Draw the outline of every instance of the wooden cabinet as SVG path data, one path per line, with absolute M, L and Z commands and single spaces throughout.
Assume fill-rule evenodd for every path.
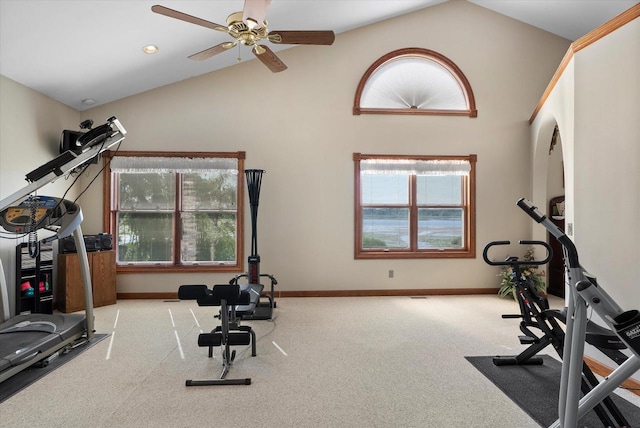
M 59 311 L 67 313 L 84 310 L 84 293 L 78 255 L 73 253 L 58 255 L 58 280 L 57 289 L 55 293 L 56 306 Z M 115 250 L 92 252 L 87 253 L 92 284 L 94 308 L 116 303 L 116 283 L 115 260 Z
M 16 314 L 31 313 L 46 313 L 51 314 L 53 310 L 52 272 L 53 270 L 53 249 L 51 243 L 45 244 L 39 242 L 34 244 L 31 254 L 27 243 L 21 243 L 16 248 Z

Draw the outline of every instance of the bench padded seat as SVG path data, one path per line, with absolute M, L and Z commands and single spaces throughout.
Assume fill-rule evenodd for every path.
M 199 306 L 220 306 L 222 300 L 226 300 L 227 304 L 234 305 L 237 315 L 241 316 L 253 313 L 259 302 L 260 297 L 264 288 L 262 284 L 249 284 L 231 285 L 227 284 L 215 285 L 211 290 L 205 285 L 183 285 L 179 287 L 178 296 L 180 300 L 197 300 Z

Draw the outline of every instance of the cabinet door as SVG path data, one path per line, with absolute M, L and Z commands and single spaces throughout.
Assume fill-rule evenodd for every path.
M 57 305 L 58 309 L 65 313 L 79 311 L 84 309 L 84 292 L 82 284 L 82 277 L 80 271 L 79 259 L 76 254 L 60 254 L 58 267 L 59 271 L 59 292 L 56 293 Z
M 73 312 L 85 309 L 84 298 L 84 293 L 78 255 L 73 253 L 59 255 L 59 284 L 60 292 L 56 294 L 58 309 L 64 312 Z M 116 303 L 115 251 L 109 251 L 91 252 L 87 254 L 90 272 L 94 307 L 102 306 Z
M 91 272 L 93 288 L 93 295 L 94 307 L 102 306 L 116 303 L 115 264 L 115 251 L 100 251 L 102 252 L 91 253 Z

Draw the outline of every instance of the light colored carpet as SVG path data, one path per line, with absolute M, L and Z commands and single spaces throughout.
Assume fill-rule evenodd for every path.
M 279 298 L 275 321 L 243 322 L 253 327 L 258 337 L 256 357 L 252 357 L 249 347 L 236 347 L 238 356 L 227 378 L 253 378 L 250 386 L 186 387 L 184 381 L 217 378 L 221 368 L 220 348 L 214 348 L 214 359 L 207 358 L 207 349 L 197 347 L 197 337 L 201 330 L 206 332 L 218 325 L 217 308 L 198 307 L 194 301 L 122 300 L 115 305 L 96 308 L 96 331 L 113 335 L 0 405 L 0 427 L 21 427 L 337 427 L 535 427 L 539 426 L 463 358 L 468 355 L 516 354 L 523 348 L 518 342 L 517 320 L 502 320 L 500 314 L 517 312 L 516 302 L 491 296 L 431 296 L 419 299 L 403 297 L 333 298 Z

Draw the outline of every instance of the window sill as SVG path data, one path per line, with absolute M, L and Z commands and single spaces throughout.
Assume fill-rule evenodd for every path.
M 116 265 L 116 273 L 122 274 L 131 273 L 188 273 L 211 272 L 241 272 L 243 271 L 241 267 L 237 265 L 198 265 L 178 266 L 156 265 Z
M 474 251 L 460 250 L 443 250 L 437 251 L 423 251 L 419 252 L 397 251 L 365 251 L 356 253 L 354 258 L 357 259 L 432 259 L 439 258 L 437 259 L 458 258 L 475 258 L 476 256 Z
M 409 108 L 405 109 L 376 108 L 358 107 L 353 107 L 353 115 L 370 114 L 401 115 L 418 115 L 441 116 L 464 116 L 472 118 L 477 118 L 477 110 L 439 110 L 417 109 L 413 109 Z

